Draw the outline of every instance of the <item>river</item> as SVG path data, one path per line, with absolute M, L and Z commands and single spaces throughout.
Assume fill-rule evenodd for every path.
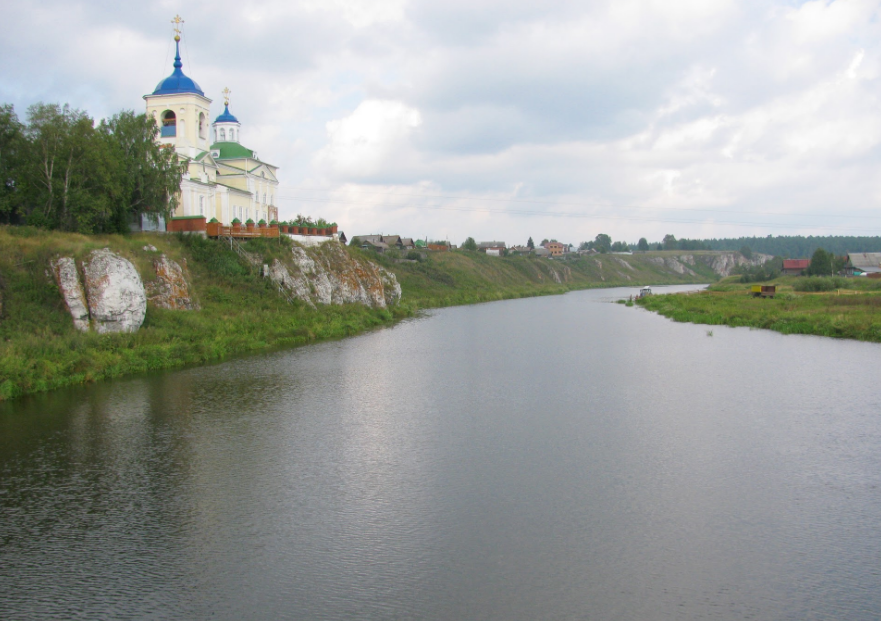
M 591 291 L 444 309 L 363 336 L 202 367 L 116 381 L 0 404 L 0 619 L 525 619 L 879 619 L 881 613 L 881 392 L 875 383 L 881 345 L 673 322 L 640 309 L 609 303 L 637 289 Z

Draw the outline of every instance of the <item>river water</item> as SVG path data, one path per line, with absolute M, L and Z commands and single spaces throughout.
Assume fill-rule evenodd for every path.
M 610 302 L 636 289 L 592 291 L 447 309 L 363 336 L 204 367 L 118 381 L 31 398 L 0 407 L 0 619 L 171 619 L 878 619 L 881 615 L 881 396 L 877 381 L 881 345 L 680 323 Z

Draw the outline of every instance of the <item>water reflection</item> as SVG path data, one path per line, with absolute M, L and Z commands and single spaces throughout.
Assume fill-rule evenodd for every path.
M 0 409 L 0 618 L 420 618 L 565 619 L 574 618 L 871 618 L 881 607 L 881 581 L 875 567 L 881 554 L 881 427 L 876 416 L 881 398 L 863 378 L 881 350 L 878 346 L 752 331 L 677 324 L 640 310 L 607 303 L 630 292 L 598 291 L 450 309 L 357 338 L 211 366 L 39 396 Z

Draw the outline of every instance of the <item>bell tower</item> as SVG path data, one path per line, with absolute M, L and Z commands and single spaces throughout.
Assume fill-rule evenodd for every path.
M 185 21 L 178 15 L 172 20 L 176 53 L 172 74 L 159 83 L 153 93 L 144 96 L 147 115 L 153 118 L 159 127 L 159 142 L 174 148 L 181 155 L 194 158 L 201 152 L 208 151 L 211 140 L 209 125 L 210 101 L 196 82 L 183 73 L 180 52 L 181 26 Z

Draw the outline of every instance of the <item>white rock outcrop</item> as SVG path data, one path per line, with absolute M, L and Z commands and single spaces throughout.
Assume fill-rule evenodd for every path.
M 394 274 L 373 262 L 353 259 L 339 244 L 329 243 L 318 247 L 306 249 L 296 245 L 292 249 L 291 262 L 285 262 L 275 259 L 268 269 L 268 277 L 279 286 L 288 298 L 301 300 L 311 306 L 334 304 L 357 303 L 376 308 L 385 308 L 395 304 L 401 299 L 401 288 Z
M 67 307 L 73 319 L 74 325 L 79 331 L 88 331 L 90 326 L 89 311 L 84 291 L 77 270 L 75 260 L 70 257 L 60 257 L 50 263 L 55 282 L 61 293 Z
M 749 260 L 739 252 L 728 252 L 709 255 L 699 255 L 697 256 L 710 266 L 716 274 L 722 277 L 730 276 L 736 266 L 746 265 L 751 267 L 762 265 L 774 257 L 771 255 L 754 252 Z
M 178 263 L 163 254 L 153 260 L 153 269 L 157 277 L 155 281 L 148 282 L 145 288 L 150 303 L 158 307 L 173 310 L 199 310 L 199 305 L 193 298 L 185 271 Z M 187 262 L 184 258 L 184 267 Z
M 134 264 L 106 248 L 92 251 L 84 263 L 85 289 L 90 314 L 95 330 L 99 333 L 124 332 L 134 332 L 139 329 L 145 319 L 147 298 L 144 286 Z

